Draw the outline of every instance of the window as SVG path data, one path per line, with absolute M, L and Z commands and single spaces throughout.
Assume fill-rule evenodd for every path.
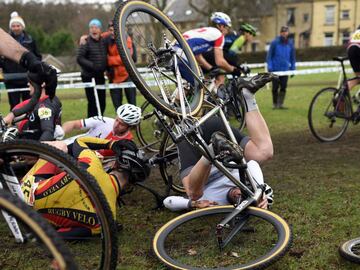
M 257 42 L 253 42 L 252 44 L 251 42 L 251 52 L 256 52 L 258 47 L 258 43 Z
M 346 30 L 347 31 L 343 31 L 341 34 L 342 44 L 345 45 L 349 42 L 350 38 L 350 32 Z
M 349 20 L 350 18 L 350 10 L 342 10 L 341 13 L 341 19 L 344 20 Z
M 303 22 L 306 23 L 309 21 L 309 13 L 305 13 L 304 15 L 303 13 Z
M 327 32 L 329 33 L 325 33 L 324 36 L 324 46 L 333 46 L 333 33 L 331 32 Z
M 325 6 L 325 24 L 328 25 L 333 25 L 335 21 L 335 6 L 333 5 L 327 5 L 329 6 Z
M 290 26 L 294 26 L 295 24 L 295 8 L 288 8 L 287 11 L 287 25 Z

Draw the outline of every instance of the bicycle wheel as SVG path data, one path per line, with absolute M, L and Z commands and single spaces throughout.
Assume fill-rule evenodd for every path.
M 339 252 L 342 257 L 352 262 L 360 264 L 360 238 L 356 238 L 345 242 L 339 248 Z
M 351 102 L 348 97 L 344 97 L 342 101 L 338 101 L 336 97 L 338 93 L 338 89 L 329 87 L 320 90 L 314 97 L 311 102 L 308 113 L 308 122 L 311 133 L 320 141 L 325 142 L 329 142 L 337 140 L 344 134 L 348 126 L 349 120 L 351 116 Z
M 247 208 L 244 212 L 237 216 L 227 224 L 226 235 L 219 235 L 217 226 L 222 219 L 234 210 L 234 206 L 218 206 L 189 212 L 177 217 L 169 222 L 159 229 L 153 240 L 153 248 L 158 258 L 169 267 L 176 269 L 258 269 L 269 265 L 282 257 L 290 247 L 291 241 L 291 232 L 287 223 L 279 216 L 269 211 L 253 207 Z M 220 236 L 228 236 L 235 227 L 240 224 L 246 224 L 241 230 L 235 232 L 234 236 L 231 240 L 223 249 L 219 249 L 218 242 L 220 238 L 225 241 L 225 238 Z
M 136 134 L 139 141 L 144 148 L 149 151 L 154 152 L 158 152 L 162 141 L 166 133 L 166 131 L 162 125 L 160 121 L 156 116 L 154 112 L 154 107 L 146 100 L 141 107 L 142 111 L 142 116 L 143 118 L 139 125 L 137 125 L 136 130 Z M 165 117 L 165 120 L 169 121 L 167 117 Z
M 235 127 L 241 131 L 242 131 L 245 126 L 245 107 L 243 98 L 241 94 L 237 93 L 232 103 L 227 106 L 225 112 L 226 115 L 230 124 Z
M 137 87 L 149 102 L 156 108 L 170 117 L 175 118 L 181 117 L 181 111 L 178 91 L 180 82 L 185 87 L 186 95 L 185 99 L 187 115 L 193 115 L 197 114 L 201 107 L 204 93 L 203 89 L 199 83 L 193 76 L 200 77 L 200 69 L 190 48 L 180 32 L 175 25 L 166 15 L 156 8 L 149 4 L 141 1 L 127 1 L 120 4 L 115 14 L 114 20 L 115 38 L 118 49 L 124 64 L 131 78 Z M 141 57 L 141 62 L 135 63 L 132 58 L 130 50 L 128 50 L 127 41 L 128 36 L 127 32 L 130 27 L 133 34 L 133 39 L 137 41 L 137 50 Z M 175 68 L 180 67 L 180 77 L 175 77 Z M 174 49 L 172 53 L 166 50 L 169 46 Z M 175 59 L 179 64 L 175 65 Z
M 166 134 L 163 139 L 160 149 L 159 153 L 163 160 L 159 165 L 160 172 L 163 179 L 167 186 L 171 180 L 171 187 L 175 192 L 185 193 L 185 190 L 183 186 L 181 181 L 179 172 L 180 164 L 177 147 L 173 142 L 168 134 Z
M 26 202 L 31 205 L 49 221 L 55 225 L 61 219 L 65 228 L 67 223 L 69 227 L 86 227 L 92 230 L 95 237 L 85 237 L 87 241 L 69 242 L 69 247 L 79 268 L 86 269 L 115 269 L 117 261 L 117 244 L 116 225 L 114 221 L 112 211 L 98 183 L 92 176 L 79 166 L 73 158 L 63 152 L 48 145 L 34 141 L 24 140 L 17 140 L 0 144 L 0 158 L 1 162 L 0 173 L 4 187 L 10 182 L 18 182 L 23 181 L 23 187 L 30 187 L 18 192 L 23 195 Z M 31 181 L 35 181 L 32 172 L 37 171 L 37 175 L 43 175 L 44 180 L 48 180 L 50 168 L 56 168 L 57 175 L 61 175 L 60 182 L 46 182 L 46 185 L 35 192 L 31 189 L 35 186 Z M 21 263 L 23 269 L 35 264 L 37 258 L 29 253 L 27 257 L 22 250 Z M 2 248 L 14 250 L 13 241 L 9 239 L 1 239 Z M 55 197 L 49 197 L 50 194 L 56 194 Z M 20 246 L 16 246 L 20 253 Z M 85 211 L 76 211 L 83 208 Z M 76 236 L 73 240 L 79 240 Z M 75 192 L 80 195 L 74 196 Z
M 17 221 L 21 231 L 26 231 L 28 236 L 28 240 L 22 247 L 22 252 L 16 255 L 16 253 L 12 251 L 13 247 L 9 250 L 3 249 L 10 246 L 2 241 L 2 245 L 0 245 L 0 264 L 3 270 L 5 268 L 11 268 L 11 264 L 3 263 L 6 255 L 6 260 L 10 261 L 11 260 L 14 265 L 21 261 L 21 256 L 28 261 L 29 257 L 23 257 L 27 251 L 31 251 L 32 255 L 41 258 L 33 267 L 37 269 L 58 269 L 78 269 L 73 259 L 69 250 L 65 244 L 58 236 L 56 232 L 39 214 L 17 198 L 6 192 L 0 189 L 0 208 L 1 212 L 4 211 Z M 0 219 L 0 224 L 2 224 L 4 220 Z

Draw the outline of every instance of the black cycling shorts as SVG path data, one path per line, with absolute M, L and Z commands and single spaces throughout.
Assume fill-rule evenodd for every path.
M 352 45 L 354 46 L 350 46 L 347 51 L 349 60 L 352 67 L 353 71 L 357 73 L 360 72 L 360 47 L 356 45 Z
M 186 176 L 201 157 L 201 154 L 189 143 L 185 139 L 177 144 L 179 154 L 180 164 L 180 175 L 181 179 Z M 206 143 L 210 143 L 211 136 L 214 132 L 219 131 L 223 131 L 226 135 L 226 129 L 219 116 L 213 116 L 202 125 L 201 128 L 202 136 Z M 249 140 L 249 137 L 241 134 L 239 130 L 232 127 L 232 130 L 237 141 L 243 149 Z
M 230 54 L 226 51 L 223 51 L 223 55 L 225 60 L 231 65 L 234 66 L 238 66 L 238 62 L 239 62 L 237 57 Z M 214 51 L 215 50 L 211 50 L 204 53 L 203 52 L 203 56 L 207 62 L 213 66 L 216 66 Z M 204 73 L 206 73 L 205 71 Z

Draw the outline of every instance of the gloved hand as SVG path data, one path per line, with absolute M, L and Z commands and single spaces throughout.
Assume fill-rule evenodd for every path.
M 237 77 L 241 77 L 240 76 L 242 72 L 242 71 L 239 67 L 235 67 L 233 71 L 232 70 L 232 75 Z
M 32 81 L 37 84 L 41 86 L 45 81 L 46 87 L 45 85 L 46 93 L 51 99 L 55 96 L 57 84 L 57 73 L 55 69 L 50 66 L 46 63 L 39 60 L 33 53 L 29 52 L 25 52 L 22 56 L 20 60 L 20 64 L 30 72 L 35 74 L 38 76 L 33 76 Z
M 9 127 L 4 133 L 2 137 L 2 141 L 4 142 L 11 141 L 15 140 L 18 136 L 19 133 L 17 128 L 15 127 Z
M 214 66 L 209 70 L 208 75 L 211 77 L 215 77 L 219 75 L 221 71 L 219 67 L 215 66 Z
M 240 70 L 242 70 L 242 74 L 243 73 L 246 75 L 250 73 L 251 72 L 250 68 L 246 65 L 243 64 L 239 66 Z
M 139 151 L 136 145 L 133 141 L 129 140 L 120 140 L 118 141 L 113 142 L 112 147 L 111 145 L 111 150 L 114 151 L 117 156 L 121 155 L 122 151 L 125 150 L 129 150 L 135 152 Z

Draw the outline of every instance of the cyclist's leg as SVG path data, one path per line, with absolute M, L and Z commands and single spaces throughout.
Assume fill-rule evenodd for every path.
M 348 57 L 350 61 L 350 63 L 355 74 L 355 75 L 359 77 L 360 75 L 360 47 L 354 45 L 349 48 L 347 52 L 348 53 Z M 360 83 L 360 79 L 355 79 L 357 80 L 352 80 L 348 82 L 348 86 L 350 90 L 356 85 Z

